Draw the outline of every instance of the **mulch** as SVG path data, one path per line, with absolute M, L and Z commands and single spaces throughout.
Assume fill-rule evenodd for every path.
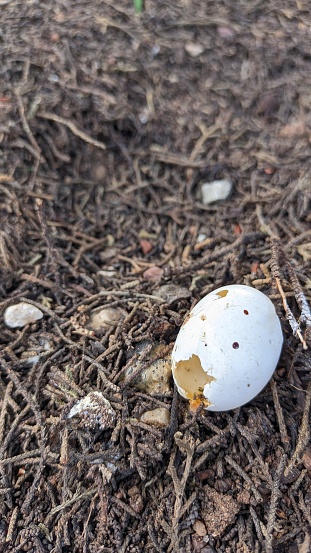
M 309 81 L 311 16 L 305 0 L 278 2 L 266 0 L 204 2 L 179 0 L 173 3 L 149 0 L 141 14 L 135 13 L 131 0 L 104 0 L 6 1 L 1 2 L 0 181 L 0 515 L 0 552 L 7 553 L 218 553 L 307 553 L 311 548 L 310 344 L 311 180 L 310 166 L 311 102 Z M 136 376 L 148 366 L 151 349 L 156 348 L 158 358 L 167 357 L 188 310 L 202 297 L 219 286 L 237 283 L 253 286 L 271 298 L 281 320 L 284 336 L 283 353 L 271 382 L 251 403 L 231 412 L 212 413 L 200 408 L 193 414 L 170 380 L 169 391 L 152 393 L 138 389 L 126 370 L 133 360 L 139 365 Z M 69 410 L 93 391 L 100 391 L 115 411 L 114 424 L 106 427 L 86 413 L 68 419 Z M 3 317 L 6 308 L 23 300 L 42 309 L 43 319 L 17 330 L 6 327 Z M 216 204 L 202 205 L 200 184 L 223 178 L 233 181 L 232 196 Z M 106 306 L 123 316 L 104 329 L 89 330 L 90 314 Z M 139 420 L 144 412 L 160 407 L 170 410 L 169 426 L 160 429 Z

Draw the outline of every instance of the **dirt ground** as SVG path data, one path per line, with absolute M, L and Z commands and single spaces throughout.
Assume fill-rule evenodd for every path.
M 93 0 L 3 0 L 1 4 L 0 179 L 0 334 L 0 553 L 175 553 L 307 553 L 311 551 L 311 454 L 309 424 L 311 394 L 310 315 L 306 301 L 311 299 L 311 194 L 310 151 L 311 129 L 311 17 L 307 0 L 146 1 L 143 13 L 135 14 L 131 1 Z M 190 411 L 188 403 L 179 396 L 170 378 L 168 388 L 138 387 L 137 378 L 153 362 L 168 359 L 179 328 L 192 305 L 215 288 L 233 283 L 250 285 L 264 292 L 274 303 L 282 323 L 285 347 L 271 383 L 248 405 L 230 412 Z M 23 301 L 40 308 L 44 318 L 20 328 L 9 328 L 3 319 L 6 308 Z M 201 183 L 226 178 L 233 182 L 233 192 L 227 200 L 204 206 L 200 194 Z M 158 408 L 169 415 L 166 426 L 158 427 L 140 419 L 145 412 Z M 92 315 L 109 306 L 110 325 L 91 329 Z M 93 398 L 92 408 L 82 408 L 84 397 Z M 68 417 L 72 407 L 80 406 L 80 415 Z

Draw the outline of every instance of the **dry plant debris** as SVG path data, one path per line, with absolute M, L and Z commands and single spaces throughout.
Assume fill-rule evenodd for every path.
M 306 553 L 310 548 L 310 403 L 311 399 L 310 314 L 311 213 L 310 132 L 309 52 L 311 16 L 306 2 L 249 1 L 167 2 L 150 0 L 138 17 L 131 2 L 66 0 L 42 3 L 14 1 L 1 5 L 0 180 L 0 553 L 219 553 Z M 231 413 L 190 412 L 171 384 L 161 393 L 137 389 L 134 379 L 148 367 L 148 354 L 154 345 L 168 355 L 184 318 L 195 302 L 213 289 L 229 283 L 248 284 L 266 293 L 275 304 L 284 329 L 284 350 L 272 382 L 249 404 Z M 22 301 L 42 311 L 44 317 L 19 329 L 7 328 L 3 318 L 6 309 Z M 234 184 L 231 197 L 216 204 L 203 205 L 198 195 L 200 183 L 226 179 Z M 88 426 L 84 416 L 67 418 L 70 409 L 99 394 Z M 169 426 L 157 427 L 143 420 L 142 414 L 159 409 L 169 412 Z M 104 309 L 121 315 L 102 327 L 88 328 L 92 315 Z M 126 378 L 127 365 L 139 361 L 134 374 Z

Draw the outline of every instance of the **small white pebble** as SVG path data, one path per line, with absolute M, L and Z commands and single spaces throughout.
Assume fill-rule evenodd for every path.
M 210 183 L 203 183 L 201 186 L 202 201 L 204 205 L 208 205 L 215 202 L 220 200 L 224 200 L 228 198 L 232 190 L 233 185 L 231 181 L 227 179 L 220 180 L 216 180 Z
M 142 124 L 144 125 L 147 124 L 150 118 L 150 112 L 148 108 L 145 108 L 138 116 L 141 123 Z
M 197 241 L 195 242 L 199 243 L 203 242 L 207 237 L 207 235 L 203 233 L 200 233 L 197 238 Z
M 19 328 L 23 327 L 28 324 L 33 323 L 43 318 L 43 313 L 41 310 L 34 306 L 25 302 L 20 302 L 20 303 L 10 306 L 5 310 L 4 317 L 4 321 L 7 326 L 11 328 Z
M 125 311 L 119 308 L 107 308 L 102 308 L 101 310 L 92 312 L 88 324 L 88 328 L 95 331 L 103 330 L 107 330 L 110 326 L 114 325 L 126 316 Z
M 152 47 L 152 51 L 151 52 L 153 57 L 157 56 L 160 52 L 160 46 L 157 44 L 156 44 Z
M 185 45 L 185 50 L 190 56 L 194 58 L 199 56 L 200 55 L 204 52 L 205 48 L 202 44 L 193 42 L 187 42 Z
M 170 418 L 169 411 L 168 409 L 164 408 L 156 408 L 156 409 L 148 411 L 147 411 L 141 416 L 140 420 L 145 423 L 148 424 L 158 427 L 164 427 L 168 426 Z

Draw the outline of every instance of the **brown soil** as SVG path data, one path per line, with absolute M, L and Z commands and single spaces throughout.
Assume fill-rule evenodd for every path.
M 305 301 L 310 300 L 311 222 L 310 143 L 311 132 L 310 53 L 311 15 L 306 0 L 190 1 L 146 1 L 144 13 L 136 15 L 129 0 L 54 0 L 1 1 L 0 184 L 0 279 L 1 337 L 0 374 L 0 552 L 103 553 L 179 552 L 184 553 L 307 553 L 310 549 L 311 514 L 309 420 L 311 394 L 310 315 Z M 155 345 L 158 359 L 168 355 L 183 320 L 193 303 L 218 286 L 241 282 L 259 288 L 273 300 L 281 319 L 285 338 L 283 353 L 271 384 L 249 404 L 231 413 L 210 413 L 199 408 L 194 415 L 170 383 L 169 392 L 140 391 L 123 367 L 137 361 L 136 374 L 147 366 L 151 348 Z M 4 310 L 23 299 L 43 309 L 43 320 L 12 330 L 3 323 Z M 226 177 L 234 182 L 233 194 L 227 200 L 204 207 L 199 196 L 200 183 Z M 69 409 L 90 392 L 100 391 L 114 409 L 115 418 L 105 412 L 104 400 L 94 415 L 68 418 Z M 108 328 L 92 332 L 87 327 L 91 311 L 107 305 L 123 315 Z M 143 412 L 164 406 L 171 412 L 167 429 L 139 421 Z M 284 308 L 285 298 L 302 331 L 294 334 Z M 36 364 L 28 358 L 39 354 Z

